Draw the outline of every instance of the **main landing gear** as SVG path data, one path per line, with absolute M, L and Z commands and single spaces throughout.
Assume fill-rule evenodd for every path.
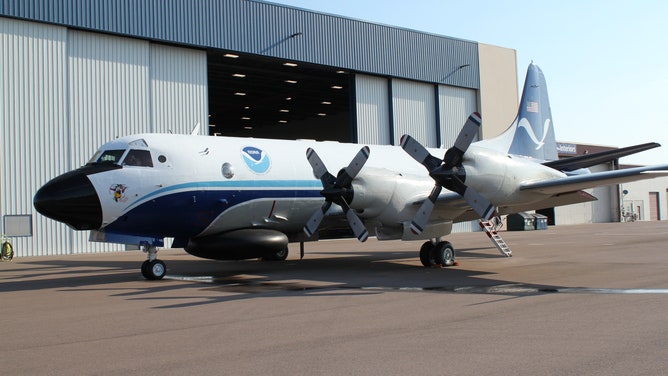
M 444 266 L 453 266 L 455 263 L 455 250 L 452 244 L 447 241 L 434 241 L 426 241 L 421 247 L 419 253 L 420 261 L 425 267 Z
M 144 250 L 148 255 L 147 260 L 142 263 L 141 268 L 141 272 L 144 277 L 148 280 L 160 280 L 165 276 L 166 272 L 166 267 L 165 263 L 157 258 L 157 247 L 153 246 L 147 246 Z

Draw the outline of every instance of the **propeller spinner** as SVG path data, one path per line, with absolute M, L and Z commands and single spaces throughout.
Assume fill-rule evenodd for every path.
M 310 218 L 304 228 L 306 235 L 310 237 L 315 233 L 326 213 L 333 203 L 337 204 L 342 208 L 355 235 L 360 242 L 366 241 L 369 235 L 367 230 L 363 223 L 360 219 L 350 207 L 348 202 L 352 201 L 353 191 L 352 186 L 352 182 L 355 177 L 360 171 L 368 159 L 370 151 L 369 147 L 365 145 L 357 154 L 351 162 L 345 169 L 341 170 L 336 178 L 329 172 L 320 158 L 312 148 L 307 149 L 306 155 L 316 177 L 321 180 L 323 187 L 321 194 L 325 199 L 325 203 Z
M 401 147 L 412 157 L 424 166 L 436 183 L 428 197 L 423 203 L 411 223 L 411 231 L 416 234 L 422 233 L 427 223 L 436 201 L 443 187 L 460 194 L 480 217 L 489 220 L 495 215 L 496 209 L 490 201 L 474 189 L 465 184 L 466 173 L 462 164 L 464 155 L 480 127 L 481 119 L 479 113 L 472 113 L 459 134 L 453 147 L 447 150 L 443 160 L 432 156 L 426 148 L 408 134 L 401 137 Z

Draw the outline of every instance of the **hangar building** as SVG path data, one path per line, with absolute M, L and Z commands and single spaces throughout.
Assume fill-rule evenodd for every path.
M 78 232 L 36 213 L 31 205 L 34 192 L 51 178 L 85 164 L 100 144 L 119 136 L 143 132 L 190 133 L 199 124 L 200 134 L 296 139 L 300 138 L 371 144 L 398 144 L 400 135 L 408 133 L 429 147 L 450 147 L 469 113 L 479 111 L 484 119 L 479 138 L 490 138 L 502 132 L 515 118 L 518 95 L 515 50 L 486 44 L 372 23 L 254 0 L 174 0 L 152 1 L 95 0 L 5 0 L 0 3 L 0 47 L 2 70 L 0 85 L 1 152 L 0 211 L 3 231 L 12 237 L 17 256 L 50 255 L 118 250 L 123 246 L 88 242 L 88 232 Z M 461 224 L 460 230 L 474 229 L 468 224 Z
M 376 24 L 257 1 L 239 0 L 202 1 L 194 0 L 136 1 L 91 0 L 35 1 L 0 1 L 0 27 L 2 63 L 1 95 L 2 123 L 0 202 L 3 230 L 11 235 L 18 256 L 95 252 L 118 249 L 110 244 L 89 243 L 85 232 L 76 232 L 33 211 L 32 196 L 41 185 L 57 175 L 85 164 L 99 145 L 121 135 L 142 132 L 190 133 L 198 123 L 202 134 L 325 140 L 379 144 L 397 144 L 399 136 L 407 132 L 428 146 L 450 146 L 469 113 L 478 110 L 487 120 L 480 138 L 499 134 L 514 118 L 517 101 L 516 51 L 480 43 Z

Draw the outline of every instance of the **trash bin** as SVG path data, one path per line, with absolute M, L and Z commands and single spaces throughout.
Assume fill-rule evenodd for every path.
M 507 229 L 510 231 L 527 231 L 535 229 L 535 219 L 533 214 L 523 212 L 512 214 L 507 216 Z
M 538 230 L 546 230 L 548 227 L 548 217 L 544 215 L 540 214 L 533 214 L 534 220 L 535 229 Z

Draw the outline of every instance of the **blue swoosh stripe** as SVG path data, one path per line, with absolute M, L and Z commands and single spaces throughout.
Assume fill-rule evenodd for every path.
M 271 188 L 314 189 L 321 189 L 322 185 L 320 181 L 316 180 L 246 180 L 244 181 L 222 181 L 192 182 L 179 184 L 163 188 L 152 192 L 135 201 L 135 202 L 123 211 L 126 212 L 154 197 L 158 196 L 171 191 L 195 189 L 210 188 L 246 188 L 251 189 L 264 188 L 273 189 Z

